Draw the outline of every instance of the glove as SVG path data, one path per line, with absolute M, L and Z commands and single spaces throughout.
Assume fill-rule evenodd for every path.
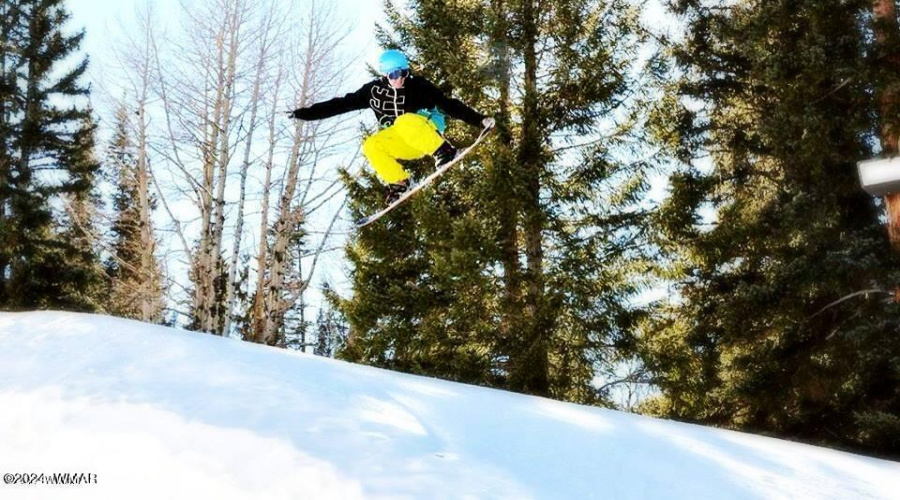
M 289 118 L 303 120 L 306 115 L 306 108 L 301 108 L 291 111 L 286 111 L 285 114 L 287 114 Z
M 486 129 L 490 129 L 494 127 L 496 123 L 494 118 L 492 117 L 487 117 L 482 120 L 482 126 Z

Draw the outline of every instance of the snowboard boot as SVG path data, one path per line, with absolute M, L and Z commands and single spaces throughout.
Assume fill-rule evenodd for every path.
M 439 168 L 443 165 L 455 159 L 459 155 L 459 151 L 448 141 L 445 140 L 437 150 L 433 154 L 435 161 L 435 166 Z
M 385 205 L 389 205 L 398 199 L 408 190 L 410 186 L 410 182 L 408 178 L 397 183 L 387 184 L 386 194 Z

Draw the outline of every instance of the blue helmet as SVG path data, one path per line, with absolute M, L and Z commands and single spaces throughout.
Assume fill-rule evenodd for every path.
M 401 52 L 397 50 L 386 50 L 379 58 L 378 63 L 380 74 L 387 74 L 394 70 L 403 69 L 409 70 L 409 64 L 406 56 Z

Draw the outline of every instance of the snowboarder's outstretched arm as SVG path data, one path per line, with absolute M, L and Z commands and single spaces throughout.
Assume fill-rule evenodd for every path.
M 369 83 L 355 92 L 349 93 L 342 97 L 338 97 L 325 101 L 313 104 L 307 107 L 297 109 L 289 113 L 290 117 L 306 121 L 318 120 L 328 118 L 348 112 L 364 109 L 369 105 Z

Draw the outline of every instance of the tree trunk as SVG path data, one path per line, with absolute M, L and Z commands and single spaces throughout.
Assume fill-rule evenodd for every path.
M 275 16 L 275 10 L 268 10 L 261 26 L 260 36 L 255 75 L 250 104 L 251 108 L 250 119 L 245 146 L 241 172 L 240 189 L 240 195 L 231 261 L 229 269 L 226 296 L 226 309 L 227 313 L 224 319 L 224 333 L 228 333 L 231 327 L 231 313 L 235 306 L 236 272 L 238 267 L 240 250 L 243 233 L 244 217 L 244 210 L 246 198 L 246 182 L 251 162 L 250 158 L 254 135 L 258 126 L 258 117 L 263 83 L 270 58 L 273 23 Z M 274 137 L 270 134 L 269 143 L 269 160 L 267 168 L 264 192 L 260 254 L 264 253 L 266 245 L 265 230 L 267 222 L 268 200 L 271 177 L 271 164 L 274 153 Z M 275 113 L 271 113 L 269 124 L 270 131 L 274 131 L 274 119 Z M 277 82 L 274 95 L 278 94 Z M 264 266 L 259 268 L 264 271 Z
M 225 191 L 229 165 L 231 158 L 231 126 L 235 96 L 237 61 L 240 39 L 240 34 L 244 24 L 243 13 L 244 5 L 242 1 L 237 1 L 233 6 L 230 21 L 227 25 L 228 43 L 228 56 L 226 67 L 224 98 L 224 111 L 222 117 L 222 131 L 219 142 L 217 190 L 214 211 L 214 224 L 213 251 L 215 275 L 214 280 L 214 299 L 211 317 L 212 331 L 220 335 L 227 335 L 226 326 L 232 311 L 230 307 L 231 279 L 227 278 L 221 281 L 224 273 L 231 277 L 231 272 L 224 269 L 228 265 L 223 256 L 222 248 L 225 222 Z
M 884 74 L 889 75 L 886 80 L 882 80 L 882 87 L 879 91 L 881 117 L 880 136 L 883 156 L 894 156 L 898 154 L 898 133 L 900 129 L 898 122 L 900 83 L 896 80 L 900 74 L 900 46 L 896 9 L 895 0 L 874 0 L 873 7 L 876 39 L 880 62 L 884 67 Z M 888 232 L 891 244 L 895 251 L 900 252 L 900 193 L 892 193 L 885 196 L 888 220 Z M 900 300 L 900 287 L 896 297 Z
M 193 326 L 200 331 L 210 332 L 210 322 L 212 295 L 212 276 L 213 272 L 211 243 L 212 200 L 216 145 L 218 141 L 218 124 L 221 113 L 221 80 L 217 84 L 217 96 L 214 102 L 214 110 L 211 117 L 209 113 L 209 102 L 204 102 L 204 141 L 200 146 L 203 158 L 202 178 L 199 191 L 200 203 L 199 209 L 201 217 L 200 238 L 194 259 L 192 274 L 195 285 L 193 311 Z M 209 67 L 207 67 L 207 86 L 208 82 Z M 223 48 L 220 46 L 219 59 Z
M 266 310 L 265 304 L 267 285 L 269 277 L 268 259 L 268 227 L 269 203 L 272 185 L 272 173 L 274 162 L 274 155 L 277 143 L 275 113 L 270 113 L 268 125 L 269 129 L 269 140 L 266 164 L 265 180 L 263 184 L 262 203 L 260 221 L 260 238 L 257 256 L 257 282 L 251 309 L 251 322 L 248 340 L 259 343 L 263 343 L 263 332 L 267 331 L 269 319 Z M 279 69 L 274 85 L 273 96 L 273 109 L 277 107 L 278 99 L 284 74 L 284 69 Z
M 151 57 L 150 50 L 153 33 L 149 11 L 144 31 L 143 52 L 140 60 L 135 62 L 141 77 L 137 114 L 137 128 L 138 142 L 136 179 L 138 192 L 138 205 L 140 229 L 140 244 L 139 295 L 141 320 L 145 322 L 160 322 L 162 318 L 161 287 L 159 271 L 155 255 L 156 243 L 151 220 L 150 181 L 148 158 L 148 120 L 146 107 L 149 99 L 151 74 Z
M 264 311 L 266 328 L 256 333 L 257 341 L 269 345 L 284 345 L 284 315 L 291 304 L 286 303 L 284 297 L 287 275 L 289 271 L 289 260 L 288 247 L 294 231 L 302 223 L 304 216 L 302 208 L 295 206 L 294 200 L 301 161 L 301 147 L 306 140 L 305 132 L 306 126 L 301 122 L 296 122 L 292 147 L 289 157 L 287 174 L 283 185 L 278 208 L 278 215 L 272 227 L 273 238 L 268 269 L 268 276 L 263 296 Z M 311 79 L 314 70 L 313 57 L 314 38 L 311 24 L 308 34 L 308 47 L 305 56 L 300 90 L 299 103 L 305 104 L 310 93 Z
M 7 62 L 8 52 L 6 48 L 9 42 L 9 30 L 13 22 L 11 10 L 12 6 L 4 2 L 0 7 L 0 231 L 7 233 L 7 192 L 9 179 L 8 175 L 11 160 L 9 135 L 10 131 L 10 111 L 8 107 L 12 92 L 7 85 L 8 78 L 7 71 Z M 6 234 L 0 234 L 0 305 L 6 304 L 6 275 L 8 271 L 10 253 Z
M 265 52 L 262 48 L 257 67 L 257 74 L 252 93 L 251 102 L 251 111 L 248 135 L 246 139 L 244 153 L 240 175 L 239 200 L 237 210 L 237 218 L 233 240 L 231 261 L 229 267 L 226 294 L 226 302 L 223 332 L 228 335 L 231 325 L 231 312 L 234 308 L 234 301 L 236 284 L 235 279 L 239 259 L 244 221 L 244 211 L 246 196 L 246 182 L 250 164 L 250 157 L 252 141 L 257 124 L 257 117 L 260 94 L 260 90 L 264 61 Z
M 525 326 L 522 330 L 524 335 L 519 362 L 514 364 L 515 373 L 511 374 L 512 390 L 541 395 L 549 395 L 549 376 L 547 336 L 546 326 L 543 321 L 544 309 L 543 256 L 542 239 L 544 216 L 540 201 L 542 162 L 542 141 L 540 125 L 539 90 L 537 86 L 537 12 L 533 0 L 525 0 L 522 5 L 522 46 L 524 58 L 524 90 L 522 138 L 518 154 L 518 162 L 524 173 L 524 204 L 523 211 L 526 266 L 525 279 Z
M 232 143 L 231 130 L 235 92 L 238 53 L 242 50 L 240 33 L 245 23 L 245 4 L 240 0 L 228 2 L 214 41 L 217 49 L 215 61 L 208 61 L 216 78 L 213 91 L 212 116 L 206 115 L 205 139 L 201 147 L 204 158 L 201 204 L 202 219 L 200 245 L 197 251 L 197 260 L 194 270 L 195 288 L 195 323 L 202 331 L 220 335 L 224 334 L 224 317 L 230 312 L 226 310 L 225 298 L 226 262 L 222 255 L 222 243 L 224 235 L 225 203 L 225 190 Z
M 492 42 L 496 52 L 499 93 L 499 112 L 497 116 L 496 141 L 500 150 L 495 158 L 497 174 L 498 192 L 503 199 L 500 203 L 500 226 L 498 231 L 501 248 L 501 256 L 504 273 L 504 280 L 505 295 L 500 322 L 498 326 L 504 350 L 509 349 L 512 335 L 519 331 L 518 322 L 521 316 L 521 272 L 519 258 L 518 204 L 516 199 L 514 174 L 515 168 L 512 152 L 513 144 L 511 132 L 512 123 L 510 105 L 511 65 L 508 32 L 509 28 L 507 6 L 505 0 L 493 0 L 492 7 L 496 21 Z
M 140 99 L 138 111 L 138 151 L 136 179 L 138 192 L 138 203 L 140 230 L 140 271 L 139 296 L 141 315 L 141 320 L 145 322 L 155 322 L 159 320 L 158 281 L 157 265 L 155 258 L 155 241 L 152 229 L 149 184 L 147 157 L 147 124 L 145 116 L 147 97 L 146 92 Z M 145 93 L 148 86 L 145 81 L 144 88 Z

